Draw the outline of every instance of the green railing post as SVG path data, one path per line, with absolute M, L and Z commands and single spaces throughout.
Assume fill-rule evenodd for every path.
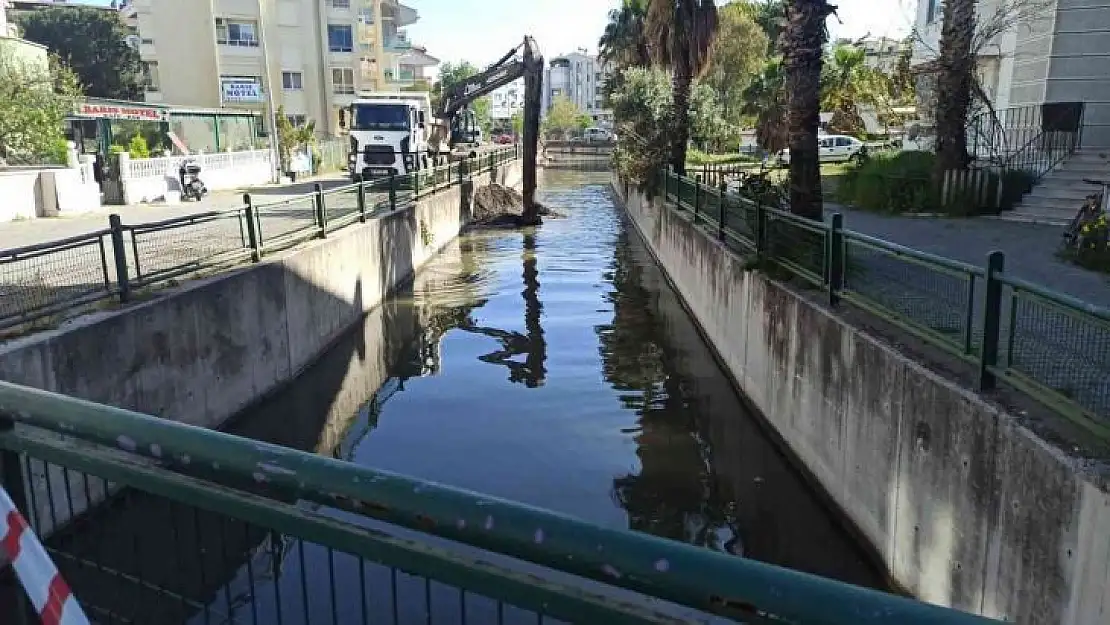
M 261 248 L 257 223 L 256 209 L 253 205 L 252 199 L 250 193 L 243 193 L 243 201 L 245 205 L 245 217 L 247 221 L 248 239 L 251 251 L 251 257 L 253 262 L 259 262 L 261 258 Z
M 109 214 L 109 220 L 116 277 L 119 290 L 119 299 L 122 304 L 130 301 L 130 288 L 126 255 L 126 250 L 123 238 L 123 228 L 121 218 L 118 214 Z
M 839 302 L 839 293 L 843 287 L 844 271 L 844 258 L 843 217 L 841 213 L 833 213 L 829 228 L 828 245 L 826 260 L 828 279 L 829 300 L 830 306 L 836 306 Z
M 320 228 L 320 238 L 326 238 L 327 232 L 327 219 L 325 199 L 321 183 L 314 183 L 314 202 L 317 226 Z
M 697 223 L 698 216 L 701 203 L 701 187 L 702 179 L 701 175 L 696 175 L 694 182 L 694 194 L 693 217 L 693 223 Z
M 392 173 L 389 177 L 389 191 L 388 189 L 390 210 L 395 211 L 397 207 L 397 191 L 396 176 Z
M 1002 303 L 1002 284 L 998 277 L 1004 270 L 1004 254 L 1000 251 L 993 251 L 988 256 L 985 280 L 986 280 L 985 295 L 982 323 L 983 332 L 980 353 L 979 390 L 992 390 L 996 384 L 996 377 L 990 369 L 997 365 Z M 970 301 L 969 306 L 974 304 Z
M 411 176 L 413 183 L 413 201 L 419 199 L 421 190 L 420 177 L 418 172 Z
M 357 191 L 357 203 L 359 214 L 359 221 L 365 223 L 367 214 L 366 203 L 365 183 L 361 175 L 361 174 L 356 175 Z
M 757 260 L 762 262 L 767 260 L 767 226 L 766 211 L 764 205 L 764 194 L 758 194 L 755 200 L 756 222 L 755 226 L 756 250 Z
M 726 213 L 727 184 L 722 180 L 719 184 L 719 206 L 718 229 L 718 240 L 725 241 Z

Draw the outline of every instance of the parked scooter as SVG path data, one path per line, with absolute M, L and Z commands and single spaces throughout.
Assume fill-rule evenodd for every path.
M 182 197 L 183 200 L 194 199 L 199 201 L 209 192 L 199 176 L 201 169 L 200 165 L 194 158 L 188 158 L 183 161 L 179 168 L 179 175 Z

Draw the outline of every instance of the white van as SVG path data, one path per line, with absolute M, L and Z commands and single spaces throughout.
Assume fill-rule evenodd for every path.
M 612 141 L 612 135 L 609 131 L 602 128 L 592 127 L 584 131 L 584 140 L 588 142 L 608 142 Z

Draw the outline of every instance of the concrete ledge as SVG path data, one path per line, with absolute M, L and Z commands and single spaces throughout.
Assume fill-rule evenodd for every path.
M 472 187 L 468 182 L 421 199 L 414 207 L 347 227 L 265 261 L 160 293 L 156 299 L 118 310 L 80 317 L 58 329 L 39 333 L 0 345 L 0 379 L 205 427 L 216 427 L 263 396 L 291 380 L 395 288 L 456 237 L 469 218 Z M 519 162 L 502 166 L 492 178 L 510 184 L 521 177 Z M 84 501 L 75 501 L 72 512 L 64 504 L 48 526 L 59 525 L 86 508 Z M 48 506 L 50 498 L 39 492 L 39 507 Z M 474 181 L 482 185 L 492 179 L 485 173 Z M 42 487 L 41 476 L 33 482 L 37 493 Z M 93 489 L 94 502 L 103 496 Z
M 1104 481 L 1021 425 L 1014 417 L 909 359 L 792 290 L 746 267 L 746 262 L 681 216 L 617 179 L 613 187 L 631 219 L 744 394 L 873 547 L 895 581 L 925 601 L 1020 623 L 1086 624 L 1110 622 L 1110 498 Z

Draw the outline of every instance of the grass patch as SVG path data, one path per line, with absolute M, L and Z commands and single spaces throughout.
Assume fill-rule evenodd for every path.
M 760 161 L 750 156 L 735 153 L 717 154 L 706 153 L 697 149 L 693 148 L 688 150 L 687 155 L 687 163 L 689 167 L 710 164 L 757 163 Z

